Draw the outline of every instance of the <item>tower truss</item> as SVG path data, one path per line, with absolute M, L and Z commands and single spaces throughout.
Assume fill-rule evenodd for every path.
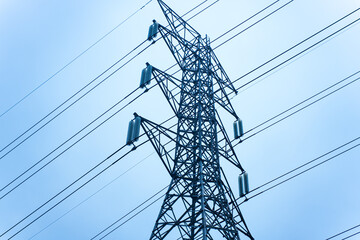
M 182 72 L 182 78 L 178 79 L 152 66 L 151 73 L 170 105 L 178 120 L 176 133 L 141 116 L 141 126 L 145 132 L 171 177 L 171 182 L 168 188 L 153 230 L 149 240 L 171 239 L 196 240 L 218 239 L 239 240 L 240 238 L 253 239 L 234 197 L 230 187 L 220 166 L 220 158 L 224 158 L 234 165 L 243 173 L 244 171 L 235 153 L 216 108 L 221 107 L 237 119 L 239 119 L 228 97 L 230 93 L 237 92 L 212 49 L 208 36 L 204 38 L 193 28 L 162 1 L 157 0 L 169 24 L 169 29 L 154 21 L 154 26 L 150 27 L 149 41 L 159 32 L 166 43 Z

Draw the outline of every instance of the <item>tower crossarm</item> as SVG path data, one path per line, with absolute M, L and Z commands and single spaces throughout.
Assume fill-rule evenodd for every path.
M 176 33 L 184 39 L 188 37 L 192 38 L 191 39 L 199 37 L 200 35 L 195 29 L 184 20 L 174 11 L 167 5 L 161 0 L 157 0 L 167 20 L 172 31 L 172 32 Z
M 222 86 L 223 87 L 215 91 L 218 91 L 222 89 L 222 88 L 226 90 L 226 95 L 227 95 L 234 92 L 236 94 L 237 94 L 237 90 L 236 90 L 227 74 L 221 64 L 214 52 L 215 51 L 211 50 L 211 57 L 213 69 L 212 69 L 216 80 L 220 86 Z
M 177 133 L 171 130 L 153 122 L 145 118 L 141 117 L 141 125 L 143 129 L 161 160 L 170 175 L 173 168 L 174 162 L 173 153 L 175 149 L 176 141 L 176 135 Z
M 175 114 L 176 115 L 177 115 L 179 107 L 180 95 L 181 84 L 181 80 L 178 79 L 169 74 L 166 73 L 154 67 L 153 68 L 153 72 L 152 72 L 157 84 L 160 88 Z
M 159 32 L 164 40 L 175 59 L 178 64 L 183 71 L 185 64 L 186 66 L 185 60 L 189 61 L 196 52 L 198 46 L 197 41 L 198 43 L 198 36 L 197 38 L 193 38 L 190 40 L 188 40 L 180 35 L 178 32 L 175 32 L 159 24 Z
M 211 51 L 212 69 L 211 69 L 215 80 L 218 85 L 218 89 L 214 90 L 214 97 L 216 102 L 227 111 L 237 119 L 238 117 L 231 103 L 229 98 L 229 94 L 233 93 L 237 94 L 237 90 L 236 90 L 228 76 L 225 71 L 221 65 L 212 49 Z
M 197 51 L 198 45 L 198 41 L 201 36 L 196 30 L 183 19 L 167 5 L 161 0 L 157 0 L 164 14 L 166 19 L 169 24 L 170 29 L 159 24 L 159 31 L 162 37 L 166 43 L 177 62 L 182 69 L 186 65 L 185 60 L 189 61 L 189 54 L 193 54 Z
M 220 92 L 214 93 L 214 98 L 215 102 L 228 112 L 236 118 L 234 119 L 238 119 L 238 117 L 227 95 L 225 93 L 224 95 L 225 89 L 224 90 L 220 84 L 219 84 L 222 91 Z

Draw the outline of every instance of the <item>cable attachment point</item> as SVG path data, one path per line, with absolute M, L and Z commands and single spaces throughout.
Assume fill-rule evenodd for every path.
M 133 141 L 132 145 L 133 143 L 133 146 L 131 150 L 129 151 L 133 151 L 137 149 L 137 147 L 134 143 Z

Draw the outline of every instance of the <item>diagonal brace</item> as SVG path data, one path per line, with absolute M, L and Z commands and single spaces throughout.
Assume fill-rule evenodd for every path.
M 181 91 L 181 81 L 173 76 L 162 71 L 154 67 L 153 68 L 153 73 L 152 71 L 155 81 L 156 79 L 157 84 L 160 88 L 167 100 L 175 114 L 176 115 L 177 115 L 179 107 L 179 100 L 177 99 L 178 93 L 176 94 L 173 93 L 175 89 L 180 89 Z

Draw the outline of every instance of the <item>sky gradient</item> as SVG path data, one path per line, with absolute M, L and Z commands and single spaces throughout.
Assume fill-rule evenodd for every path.
M 46 80 L 149 1 L 90 1 L 0 0 L 0 114 Z M 325 239 L 360 223 L 360 193 L 358 189 L 360 182 L 360 147 L 354 149 L 242 204 L 241 210 L 254 239 L 279 240 Z M 242 165 L 249 174 L 252 189 L 360 136 L 360 83 L 357 81 L 241 143 L 235 149 Z M 132 152 L 108 170 L 17 235 L 12 239 L 90 239 L 168 184 L 170 177 L 149 143 Z M 233 106 L 243 121 L 246 131 L 339 81 L 360 70 L 360 25 L 354 25 L 277 68 L 241 90 L 232 100 Z M 140 89 L 85 130 L 45 158 L 49 153 L 133 90 L 138 87 L 141 71 L 147 62 L 164 71 L 176 62 L 161 38 L 95 89 L 7 155 L 3 157 L 20 139 L 0 153 L 0 189 L 39 160 L 45 159 L 36 169 L 52 159 L 140 93 Z M 132 119 L 134 112 L 159 124 L 173 115 L 159 88 L 155 87 L 94 131 L 0 201 L 0 234 L 9 228 L 119 148 L 125 144 L 128 121 Z M 100 42 L 59 73 L 26 99 L 0 118 L 0 150 L 6 145 L 146 39 L 148 28 L 154 18 L 163 25 L 167 24 L 158 4 L 153 0 Z M 360 2 L 355 0 L 295 0 L 271 16 L 245 31 L 214 51 L 232 81 L 236 79 L 351 12 L 360 7 Z M 220 0 L 189 22 L 200 33 L 214 39 L 270 4 L 270 1 Z M 148 239 L 161 206 L 161 199 L 112 233 L 106 239 Z M 359 11 L 233 84 L 238 87 L 262 74 L 360 17 Z M 100 171 L 102 167 L 47 205 L 40 211 L 0 238 L 7 239 L 36 217 Z M 280 0 L 267 10 L 213 43 L 213 48 L 289 1 Z M 202 2 L 186 0 L 182 1 L 168 0 L 166 3 L 181 15 Z M 236 195 L 238 170 L 223 160 L 222 165 Z M 231 137 L 233 119 L 224 112 L 220 111 L 226 129 Z M 360 143 L 359 140 L 308 166 L 309 167 Z M 138 50 L 118 64 L 114 70 L 151 43 L 146 42 Z M 209 0 L 184 18 L 186 19 L 216 0 Z M 108 160 L 109 164 L 131 149 L 127 147 Z M 339 87 L 356 79 L 359 74 L 342 83 Z M 111 71 L 96 80 L 92 86 L 104 79 Z M 6 191 L 0 191 L 0 199 Z M 139 142 L 146 141 L 145 135 Z

